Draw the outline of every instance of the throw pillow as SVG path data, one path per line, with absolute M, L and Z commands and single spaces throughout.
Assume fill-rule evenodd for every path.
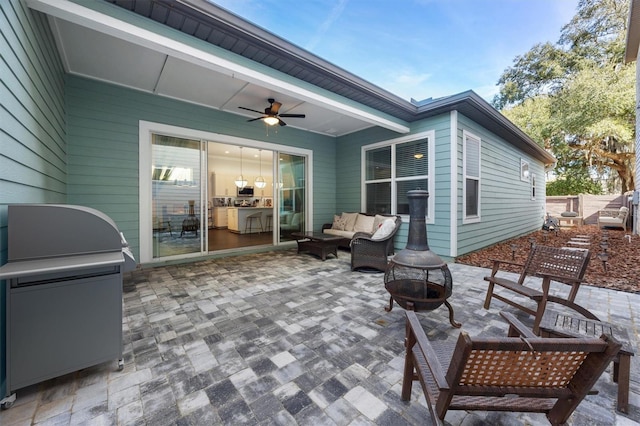
M 562 212 L 561 215 L 563 217 L 577 217 L 578 215 L 578 213 L 570 211 L 564 211 L 566 212 Z
M 347 213 L 343 212 L 341 217 L 346 219 L 346 224 L 344 230 L 347 231 L 352 232 L 356 222 L 358 214 L 357 212 L 353 213 Z
M 358 214 L 356 222 L 354 226 L 354 232 L 364 232 L 370 234 L 372 233 L 374 221 L 374 217 L 361 214 Z
M 382 224 L 388 217 L 383 216 L 378 214 L 376 214 L 374 219 L 374 223 L 373 228 L 371 232 L 373 233 L 373 232 L 377 231 Z
M 339 230 L 344 230 L 346 223 L 346 219 L 343 219 L 342 216 L 336 215 L 334 215 L 334 219 L 332 225 L 332 229 Z
M 375 232 L 371 238 L 373 240 L 381 240 L 386 238 L 391 235 L 395 228 L 395 219 L 386 219 L 382 224 L 379 229 Z

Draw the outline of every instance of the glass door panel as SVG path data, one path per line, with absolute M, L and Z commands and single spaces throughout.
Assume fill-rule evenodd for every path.
M 305 231 L 306 205 L 306 200 L 307 196 L 306 191 L 306 157 L 283 153 L 279 153 L 278 170 L 278 182 L 279 194 L 278 198 L 279 206 L 279 228 L 280 230 L 279 241 L 290 241 L 294 239 L 290 234 L 294 232 Z
M 155 134 L 152 139 L 152 252 L 153 258 L 181 255 L 192 253 L 200 253 L 202 249 L 204 224 L 201 219 L 203 215 L 201 195 L 202 191 L 201 174 L 202 150 L 200 141 Z

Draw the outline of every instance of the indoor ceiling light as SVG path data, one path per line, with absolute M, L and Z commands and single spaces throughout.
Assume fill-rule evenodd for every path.
M 247 181 L 244 178 L 242 172 L 243 172 L 242 167 L 242 147 L 240 147 L 241 161 L 241 171 L 240 175 L 235 178 L 235 185 L 239 188 L 243 188 L 247 185 Z
M 279 119 L 277 117 L 273 116 L 266 116 L 268 117 L 264 117 L 263 121 L 268 125 L 272 126 L 277 124 L 279 123 Z
M 423 158 L 424 155 L 421 153 L 416 153 L 415 155 L 414 153 L 414 158 L 419 159 Z
M 260 170 L 260 175 L 255 179 L 254 184 L 256 187 L 261 189 L 265 187 L 266 186 L 266 182 L 264 178 L 263 176 L 262 178 L 261 167 L 261 150 L 259 150 L 259 154 Z

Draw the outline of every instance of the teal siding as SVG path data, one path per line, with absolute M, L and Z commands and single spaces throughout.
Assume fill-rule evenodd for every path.
M 436 155 L 435 162 L 435 194 L 430 194 L 429 202 L 435 202 L 435 217 L 436 223 L 428 226 L 428 233 L 430 248 L 442 256 L 448 256 L 449 252 L 450 238 L 449 222 L 450 218 L 449 205 L 449 193 L 450 189 L 449 178 L 450 163 L 449 150 L 450 141 L 449 114 L 439 116 L 412 123 L 410 134 L 435 130 Z M 336 213 L 361 210 L 361 146 L 405 136 L 388 130 L 376 128 L 372 128 L 342 137 L 338 141 L 336 162 L 337 166 L 338 184 L 336 191 Z M 408 234 L 408 219 L 401 227 L 397 234 L 394 242 L 396 249 L 405 248 Z
M 289 127 L 266 134 L 264 126 L 246 122 L 246 118 L 162 97 L 68 75 L 66 89 L 68 116 L 69 171 L 68 194 L 69 203 L 89 206 L 104 212 L 111 217 L 126 236 L 136 256 L 139 257 L 139 181 L 138 177 L 139 147 L 139 121 L 143 120 L 208 132 L 223 134 L 313 150 L 314 214 L 314 226 L 317 230 L 335 210 L 336 143 L 334 138 L 305 132 Z
M 18 0 L 2 0 L 0 4 L 0 120 L 2 124 L 0 130 L 0 265 L 7 262 L 7 203 L 64 203 L 66 199 L 67 168 L 66 163 L 64 91 L 63 70 L 45 15 L 30 11 L 24 3 Z M 0 280 L 0 341 L 5 342 L 5 282 Z M 3 345 L 0 351 L 0 395 L 6 395 L 5 353 Z
M 518 150 L 512 145 L 483 128 L 463 115 L 459 115 L 458 132 L 458 166 L 459 170 L 458 195 L 459 216 L 458 225 L 458 256 L 471 252 L 507 239 L 532 232 L 540 228 L 544 217 L 545 199 L 545 184 L 544 165 L 527 154 Z M 466 130 L 481 138 L 481 223 L 462 224 L 462 130 Z M 537 188 L 536 200 L 531 200 L 531 183 L 520 180 L 520 158 L 529 162 L 530 172 L 536 176 Z

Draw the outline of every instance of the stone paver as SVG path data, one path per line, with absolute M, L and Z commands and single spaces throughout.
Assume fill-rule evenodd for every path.
M 0 413 L 0 424 L 7 426 L 30 424 L 118 424 L 129 425 L 200 424 L 399 425 L 429 424 L 427 407 L 419 385 L 414 383 L 411 403 L 400 401 L 403 362 L 404 310 L 397 306 L 390 312 L 383 310 L 388 301 L 382 275 L 350 272 L 348 252 L 323 262 L 312 256 L 296 255 L 294 249 L 139 270 L 126 276 L 124 298 L 125 370 L 117 371 L 116 360 L 19 390 L 14 407 Z M 488 311 L 482 308 L 487 270 L 456 264 L 449 265 L 455 282 L 450 300 L 465 331 L 472 335 L 506 336 L 507 327 L 498 314 L 507 306 L 496 300 Z M 605 424 L 640 425 L 640 352 L 632 359 L 630 412 L 627 416 L 615 411 L 617 385 L 611 382 L 611 367 L 598 382 L 599 395 L 589 395 L 572 416 L 569 425 Z M 637 348 L 640 319 L 640 294 L 630 294 L 582 285 L 576 301 L 604 319 L 627 327 Z M 488 424 L 548 425 L 544 415 L 519 413 L 449 412 L 445 420 L 449 425 Z M 450 326 L 445 306 L 418 315 L 430 339 L 456 339 L 460 331 Z

